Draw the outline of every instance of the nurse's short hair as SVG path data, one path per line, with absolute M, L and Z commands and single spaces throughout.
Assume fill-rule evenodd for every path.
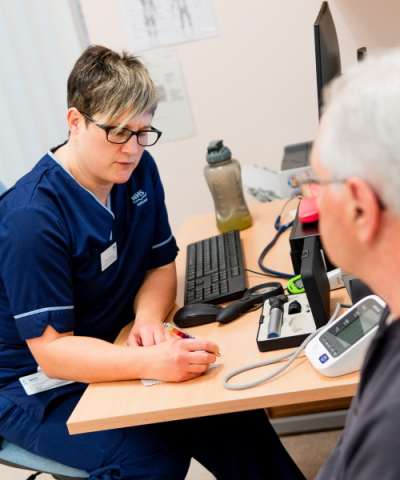
M 122 126 L 146 113 L 154 114 L 157 106 L 157 91 L 147 69 L 138 58 L 127 52 L 120 54 L 103 46 L 95 45 L 90 45 L 81 55 L 76 62 L 68 78 L 67 91 L 67 98 L 68 108 L 75 108 L 91 117 L 97 113 L 102 114 L 102 118 L 97 121 L 103 124 L 112 124 L 128 109 L 132 109 L 130 114 Z
M 334 179 L 342 180 L 352 176 L 361 177 L 373 188 L 383 203 L 400 218 L 400 49 L 396 48 L 382 52 L 354 65 L 344 74 L 332 82 L 325 92 L 325 104 L 320 135 L 319 153 L 321 161 L 328 170 Z

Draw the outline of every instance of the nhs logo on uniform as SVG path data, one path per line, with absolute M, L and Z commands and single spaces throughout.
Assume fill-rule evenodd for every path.
M 131 198 L 134 205 L 135 203 L 137 206 L 141 206 L 143 204 L 148 201 L 147 194 L 146 192 L 143 192 L 143 190 L 140 190 L 135 193 L 134 193 Z

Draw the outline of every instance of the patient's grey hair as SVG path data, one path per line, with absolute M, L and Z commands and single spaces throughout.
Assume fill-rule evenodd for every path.
M 91 117 L 97 113 L 103 114 L 98 123 L 112 125 L 126 110 L 130 109 L 130 114 L 125 120 L 123 126 L 147 112 L 154 114 L 157 104 L 157 91 L 147 69 L 139 59 L 130 53 L 124 52 L 120 54 L 105 47 L 97 45 L 90 45 L 77 60 L 68 78 L 68 108 L 74 107 Z
M 326 91 L 326 98 L 320 138 L 320 158 L 334 179 L 345 179 L 351 176 L 361 177 L 374 189 L 384 204 L 400 217 L 400 49 L 393 49 L 354 65 L 345 74 L 333 81 Z

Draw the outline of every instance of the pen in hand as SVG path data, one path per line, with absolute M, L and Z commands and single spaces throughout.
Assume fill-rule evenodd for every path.
M 192 336 L 183 330 L 174 325 L 165 322 L 163 325 L 164 325 L 164 327 L 173 333 L 174 333 L 184 339 L 192 339 L 196 338 Z M 221 355 L 220 353 L 216 353 L 215 355 L 220 357 Z

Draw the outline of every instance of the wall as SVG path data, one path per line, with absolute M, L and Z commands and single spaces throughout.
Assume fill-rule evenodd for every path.
M 83 49 L 78 37 L 68 0 L 58 0 L 56 4 L 53 0 L 0 0 L 0 42 L 2 49 L 0 76 L 0 179 L 8 187 L 33 167 L 49 148 L 65 140 L 68 132 L 65 119 L 66 105 L 66 83 L 68 75 L 77 57 Z
M 321 0 L 300 1 L 296 0 L 249 0 L 245 1 L 211 0 L 219 33 L 217 37 L 176 45 L 197 134 L 194 138 L 157 145 L 150 150 L 155 155 L 164 183 L 172 227 L 175 232 L 186 216 L 211 211 L 213 204 L 203 176 L 206 148 L 210 140 L 221 138 L 231 149 L 235 158 L 242 163 L 279 169 L 284 145 L 311 140 L 315 137 L 318 122 L 313 33 L 313 24 L 321 4 Z M 370 51 L 383 47 L 398 45 L 400 41 L 398 22 L 400 15 L 400 3 L 396 0 L 382 0 L 378 3 L 373 0 L 330 0 L 329 3 L 336 26 L 341 50 L 343 71 L 356 60 L 356 49 L 366 45 Z M 120 51 L 127 46 L 117 0 L 80 0 L 91 42 L 105 45 Z

